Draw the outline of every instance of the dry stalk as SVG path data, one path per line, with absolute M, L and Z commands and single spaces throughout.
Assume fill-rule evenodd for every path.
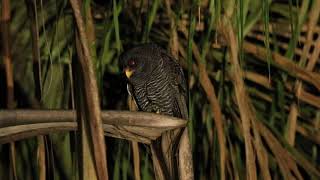
M 189 137 L 188 128 L 185 128 L 181 130 L 183 131 L 183 132 L 179 140 L 178 153 L 179 154 L 178 159 L 178 163 L 179 179 L 182 180 L 193 180 L 194 178 L 193 160 L 192 155 L 192 150 Z M 171 53 L 176 60 L 180 59 L 179 58 L 179 49 L 180 45 L 177 32 L 177 28 L 176 17 L 174 13 L 171 8 L 171 4 L 170 0 L 166 0 L 165 2 L 167 13 L 168 18 L 169 16 L 170 22 L 170 33 L 169 48 Z
M 255 72 L 250 71 L 246 71 L 245 73 L 244 71 L 245 78 L 270 90 L 274 90 L 275 89 L 269 81 L 268 78 L 262 75 Z M 320 108 L 320 97 L 314 95 L 308 92 L 307 92 L 303 89 L 302 88 L 299 92 L 299 99 L 303 102 L 313 106 L 317 108 Z M 287 83 L 284 84 L 284 85 L 288 93 L 293 93 L 294 89 L 291 84 Z
M 265 36 L 263 34 L 259 33 L 249 32 L 247 36 L 247 37 L 254 38 L 256 40 L 258 40 L 263 43 L 265 39 Z M 288 43 L 279 41 L 274 42 L 273 39 L 270 39 L 270 44 L 273 44 L 277 46 L 282 49 L 287 50 L 289 47 Z M 296 47 L 295 50 L 294 49 L 296 55 L 300 55 L 301 56 L 303 52 L 302 51 L 302 50 Z M 303 43 L 300 41 L 299 41 L 299 42 Z
M 307 82 L 313 85 L 319 90 L 320 90 L 320 81 L 317 79 L 320 79 L 320 74 L 318 73 L 308 71 L 302 68 L 297 65 L 292 61 L 281 55 L 277 53 L 272 53 L 272 59 L 275 60 L 271 63 L 274 63 L 281 69 L 289 73 L 289 74 Z M 261 47 L 258 46 L 248 42 L 244 42 L 243 47 L 244 51 L 245 51 L 252 54 L 262 61 L 267 62 L 267 51 L 265 48 Z
M 41 70 L 40 48 L 39 43 L 39 35 L 38 24 L 37 11 L 37 7 L 36 0 L 26 0 L 27 9 L 31 22 L 30 29 L 32 41 L 32 45 L 33 67 L 33 75 L 35 86 L 35 95 L 38 102 L 41 102 L 42 89 Z M 38 136 L 37 139 L 38 143 L 37 150 L 37 156 L 39 171 L 39 179 L 41 180 L 45 180 L 46 178 L 46 168 L 45 161 L 46 163 L 45 146 L 45 140 L 43 136 Z M 40 104 L 39 106 L 34 108 L 40 108 Z
M 165 0 L 165 2 L 167 13 L 168 18 L 169 16 L 170 22 L 170 33 L 169 48 L 171 53 L 175 59 L 178 59 L 179 55 L 179 46 L 177 30 L 176 25 L 175 15 L 171 8 L 171 1 L 169 0 Z
M 308 17 L 311 19 L 309 19 L 307 35 L 307 40 L 303 48 L 303 52 L 299 62 L 298 64 L 303 67 L 307 58 L 311 45 L 313 41 L 313 33 L 318 21 L 320 11 L 319 7 L 320 5 L 320 1 L 318 0 L 317 0 L 313 6 L 310 13 Z M 297 128 L 298 108 L 296 102 L 293 102 L 290 107 L 290 110 L 288 118 L 286 138 L 288 142 L 291 146 L 294 146 L 296 130 Z M 300 93 L 303 89 L 303 86 L 301 80 L 297 80 L 295 84 L 295 93 L 297 96 L 299 100 L 300 97 Z M 310 71 L 314 68 L 309 66 L 308 70 L 306 67 L 306 71 Z M 319 53 L 317 53 L 317 57 L 319 57 Z M 310 64 L 310 61 L 307 63 Z M 312 53 L 316 53 L 316 50 L 315 52 Z
M 192 49 L 193 53 L 198 65 L 199 75 L 199 80 L 201 85 L 205 92 L 210 103 L 211 110 L 214 116 L 214 121 L 216 125 L 217 129 L 219 145 L 220 159 L 220 165 L 221 169 L 220 170 L 221 180 L 224 180 L 225 178 L 226 155 L 227 149 L 226 151 L 225 136 L 223 128 L 223 122 L 221 110 L 219 102 L 216 96 L 214 87 L 209 77 L 208 73 L 206 69 L 206 65 L 201 61 L 201 57 L 200 52 L 198 48 L 194 42 L 192 44 Z M 186 38 L 188 37 L 188 33 L 187 29 L 182 26 L 181 30 Z M 193 71 L 197 70 L 196 66 L 193 66 Z
M 248 96 L 246 92 L 245 87 L 243 80 L 243 75 L 238 59 L 238 54 L 237 41 L 234 33 L 233 28 L 229 21 L 225 19 L 226 20 L 225 25 L 221 25 L 218 30 L 224 35 L 228 42 L 230 50 L 230 61 L 233 66 L 231 72 L 231 79 L 234 85 L 236 98 L 240 112 L 241 120 L 242 121 L 243 133 L 245 141 L 246 163 L 247 175 L 247 179 L 252 180 L 257 179 L 256 171 L 255 156 L 253 149 L 252 135 L 250 133 L 250 129 L 255 127 L 252 127 L 252 122 L 254 119 L 252 110 L 251 105 L 248 101 Z
M 131 141 L 133 154 L 134 168 L 134 174 L 135 180 L 140 180 L 141 178 L 140 171 L 141 173 L 140 162 L 140 158 L 138 142 L 136 141 Z M 128 99 L 129 110 L 132 111 L 137 111 L 137 108 L 135 103 L 133 97 L 129 96 Z
M 5 67 L 6 80 L 7 94 L 7 105 L 8 109 L 14 109 L 15 107 L 14 94 L 14 85 L 13 70 L 10 42 L 11 42 L 10 35 L 10 22 L 11 18 L 10 9 L 10 0 L 2 0 L 2 12 L 0 21 L 1 29 L 2 42 L 3 52 L 3 60 Z M 11 142 L 10 145 L 10 168 L 12 168 L 12 174 L 10 172 L 10 176 L 13 175 L 13 179 L 17 179 L 16 160 L 15 155 L 16 157 L 15 146 L 14 142 Z
M 264 138 L 266 142 L 270 148 L 278 162 L 280 167 L 282 166 L 285 169 L 281 172 L 284 176 L 289 175 L 289 179 L 292 175 L 291 176 L 291 172 L 294 173 L 295 177 L 299 179 L 303 179 L 298 169 L 295 161 L 292 157 L 288 152 L 287 150 L 283 148 L 279 142 L 273 135 L 270 131 L 270 130 L 265 127 L 261 122 L 258 122 L 257 125 L 261 134 Z
M 85 29 L 84 24 L 80 10 L 79 4 L 77 0 L 70 0 L 70 1 L 74 14 L 80 39 L 81 48 L 83 52 L 84 58 L 80 59 L 80 63 L 82 68 L 84 81 L 85 91 L 85 97 L 88 109 L 89 122 L 88 123 L 90 131 L 91 142 L 94 143 L 90 145 L 93 149 L 93 154 L 97 176 L 99 180 L 108 180 L 107 166 L 106 147 L 105 147 L 103 130 L 101 118 L 101 113 L 97 85 L 93 68 L 92 60 L 88 46 L 87 36 Z

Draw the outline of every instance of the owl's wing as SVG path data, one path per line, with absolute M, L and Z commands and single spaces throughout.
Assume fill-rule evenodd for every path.
M 187 86 L 183 71 L 180 65 L 173 58 L 169 56 L 165 53 L 162 53 L 162 57 L 166 66 L 166 67 L 171 78 L 170 79 L 170 84 L 172 87 L 174 99 L 173 108 L 173 113 L 175 117 L 177 117 L 188 120 L 188 114 L 187 103 L 188 99 L 187 92 Z

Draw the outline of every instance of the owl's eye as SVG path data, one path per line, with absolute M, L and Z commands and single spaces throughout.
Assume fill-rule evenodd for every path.
M 136 65 L 136 61 L 134 59 L 130 59 L 128 62 L 128 66 L 131 67 L 135 67 Z

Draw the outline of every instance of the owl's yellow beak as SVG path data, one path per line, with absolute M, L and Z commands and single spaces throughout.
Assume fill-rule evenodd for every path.
M 125 69 L 125 74 L 128 79 L 131 77 L 134 71 L 135 70 L 132 70 L 128 68 Z

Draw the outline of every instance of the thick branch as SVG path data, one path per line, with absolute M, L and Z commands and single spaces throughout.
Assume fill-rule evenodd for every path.
M 0 144 L 23 139 L 34 136 L 56 132 L 68 130 L 68 131 L 77 129 L 76 116 L 76 112 L 71 110 L 70 111 L 66 110 L 2 110 L 0 113 Z M 151 113 L 122 111 L 103 111 L 101 114 L 105 135 L 113 137 L 136 141 L 148 144 L 153 140 L 159 137 L 163 132 L 178 128 L 185 127 L 187 122 L 184 120 L 168 116 Z

